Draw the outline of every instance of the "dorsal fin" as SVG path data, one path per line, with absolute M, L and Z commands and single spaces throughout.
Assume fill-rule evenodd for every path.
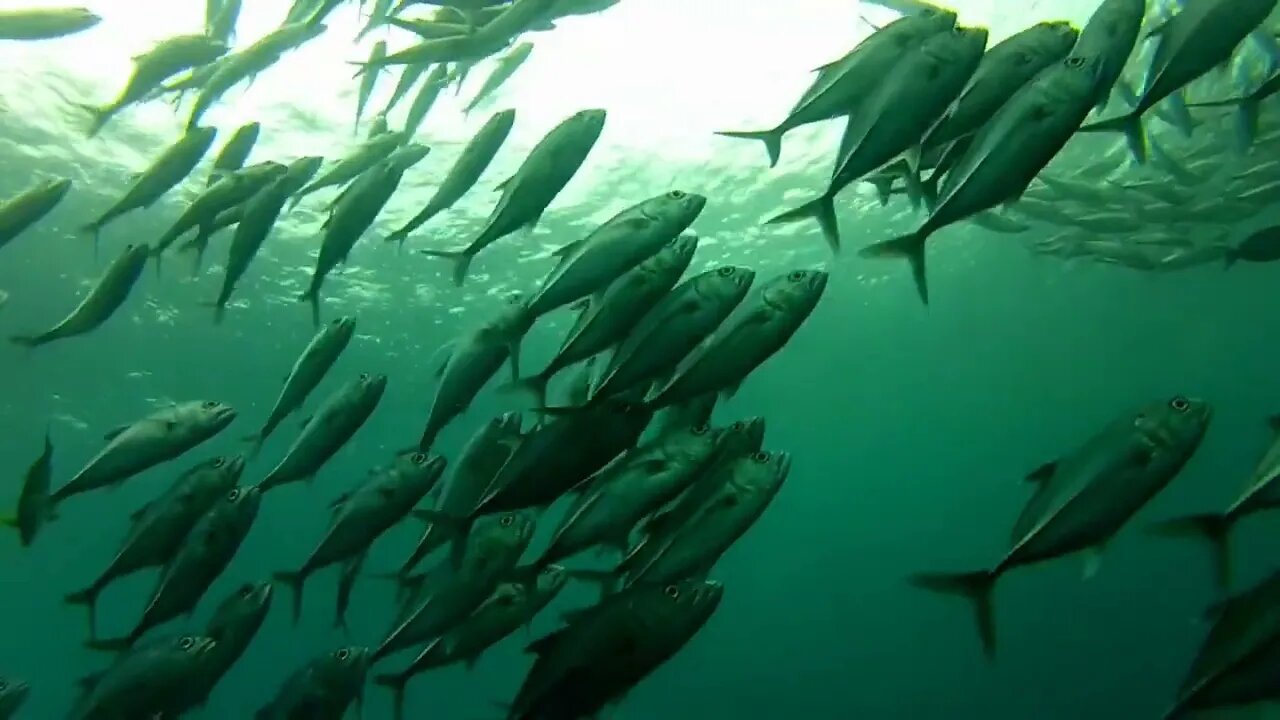
M 1053 477 L 1057 469 L 1058 461 L 1054 460 L 1045 463 L 1035 469 L 1024 478 L 1029 482 L 1038 483 L 1046 481 Z
M 562 628 L 531 642 L 524 650 L 528 653 L 539 655 L 545 655 L 551 653 L 566 635 L 566 628 Z

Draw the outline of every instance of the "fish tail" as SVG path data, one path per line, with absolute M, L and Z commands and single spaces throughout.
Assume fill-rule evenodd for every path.
M 299 301 L 310 303 L 311 316 L 313 327 L 319 328 L 320 324 L 320 308 L 319 287 L 312 287 L 299 296 Z
M 1224 270 L 1227 270 L 1234 266 L 1239 260 L 1239 252 L 1234 248 L 1229 248 L 1224 255 Z
M 1239 150 L 1243 152 L 1248 150 L 1252 145 L 1257 134 L 1259 123 L 1259 99 L 1255 96 L 1250 96 L 1241 100 L 1236 111 L 1236 132 Z
M 87 137 L 93 138 L 105 125 L 111 116 L 112 112 L 110 107 L 100 107 L 92 104 L 84 103 L 74 103 L 78 108 L 89 114 L 90 120 L 87 130 Z
M 875 187 L 879 203 L 881 207 L 886 207 L 892 196 L 893 177 L 877 176 L 866 180 Z
M 958 573 L 923 573 L 912 576 L 910 582 L 917 587 L 937 593 L 965 598 L 971 603 L 985 655 L 991 660 L 995 656 L 994 590 L 1000 573 L 986 570 Z
M 374 684 L 387 688 L 392 692 L 393 719 L 400 720 L 404 717 L 404 701 L 406 685 L 411 676 L 406 671 L 398 673 L 380 674 L 374 677 Z
M 457 251 L 429 250 L 423 248 L 420 253 L 428 256 L 450 260 L 453 264 L 452 278 L 454 285 L 460 287 L 464 284 L 470 265 L 474 258 L 474 253 L 465 250 Z
M 781 150 L 781 143 L 784 132 L 776 128 L 770 130 L 758 131 L 719 131 L 714 134 L 726 137 L 758 140 L 764 143 L 769 160 L 769 167 L 775 167 L 779 161 Z
M 88 614 L 89 638 L 96 638 L 96 604 L 102 588 L 96 583 L 87 587 L 69 594 L 65 596 L 64 601 L 68 604 L 85 606 Z
M 931 234 L 930 230 L 923 228 L 913 233 L 870 245 L 861 249 L 858 254 L 863 257 L 873 258 L 904 257 L 909 261 L 918 294 L 926 306 L 929 302 L 929 296 L 925 260 L 926 241 Z
M 925 207 L 931 215 L 936 209 L 939 199 L 939 185 L 944 173 L 934 170 L 927 179 L 920 180 L 920 188 L 921 194 Z
M 1147 143 L 1146 134 L 1141 121 L 1141 114 L 1136 111 L 1131 113 L 1107 120 L 1097 122 L 1081 128 L 1081 132 L 1089 133 L 1100 132 L 1118 132 L 1123 133 L 1132 155 L 1137 163 L 1145 164 L 1147 157 Z
M 292 611 L 294 624 L 297 625 L 301 615 L 303 599 L 303 593 L 307 576 L 307 571 L 281 571 L 273 573 L 273 578 L 281 582 L 292 591 Z
M 1236 521 L 1236 516 L 1228 514 L 1217 514 L 1209 513 L 1188 516 L 1158 523 L 1151 528 L 1153 533 L 1167 537 L 1188 537 L 1203 540 L 1209 543 L 1212 555 L 1215 577 L 1219 587 L 1225 589 L 1230 585 L 1232 570 L 1230 554 L 1230 533 Z
M 45 341 L 42 335 L 23 335 L 13 335 L 9 337 L 10 342 L 19 346 L 30 349 L 42 345 Z
M 551 376 L 544 372 L 515 380 L 500 387 L 499 392 L 511 394 L 527 394 L 533 397 L 537 402 L 537 407 L 545 407 L 547 403 L 547 387 Z
M 765 224 L 773 224 L 788 223 L 811 218 L 817 220 L 824 238 L 834 254 L 840 251 L 840 241 L 838 225 L 835 213 L 834 202 L 834 196 L 829 193 L 823 195 L 791 210 L 786 211 L 765 221 Z
M 99 259 L 100 241 L 101 232 L 103 225 L 102 220 L 98 220 L 80 227 L 82 233 L 90 235 L 92 241 L 95 261 Z
M 408 236 L 408 233 L 397 230 L 389 234 L 385 239 L 386 242 L 396 242 L 398 246 L 398 250 L 403 250 L 404 243 Z

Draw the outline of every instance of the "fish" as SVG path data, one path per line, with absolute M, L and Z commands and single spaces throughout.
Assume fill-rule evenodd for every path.
M 392 9 L 392 0 L 374 0 L 373 5 L 368 15 L 366 23 L 357 35 L 356 40 L 360 40 L 371 31 L 386 24 L 394 18 L 389 17 Z
M 962 597 L 971 603 L 985 654 L 992 659 L 996 650 L 993 593 L 998 580 L 1014 568 L 1039 563 L 1080 551 L 1090 554 L 1085 573 L 1093 573 L 1099 552 L 1125 523 L 1180 472 L 1200 445 L 1213 414 L 1208 402 L 1179 395 L 1168 400 L 1152 402 L 1119 416 L 1078 447 L 1030 472 L 1028 479 L 1036 489 L 1013 527 L 1010 551 L 990 569 L 959 573 L 923 573 L 912 576 L 911 584 L 932 592 Z
M 441 212 L 450 208 L 472 188 L 491 163 L 508 136 L 515 120 L 515 110 L 504 110 L 493 115 L 468 143 L 450 169 L 434 194 L 420 212 L 385 238 L 389 242 L 396 242 L 402 245 L 409 235 Z
M 1254 232 L 1233 248 L 1228 251 L 1225 257 L 1225 267 L 1229 268 L 1241 260 L 1248 262 L 1262 263 L 1280 260 L 1280 227 L 1273 226 Z
M 31 685 L 26 681 L 0 677 L 0 718 L 7 720 L 16 717 L 18 712 L 25 703 L 30 693 Z
M 238 414 L 231 406 L 212 400 L 172 404 L 140 419 L 109 431 L 106 436 L 107 445 L 96 455 L 69 481 L 49 496 L 50 510 L 70 497 L 101 488 L 117 487 L 135 475 L 181 455 L 215 436 L 232 423 Z
M 214 72 L 202 86 L 188 121 L 188 128 L 196 127 L 206 111 L 230 89 L 245 79 L 251 79 L 278 61 L 283 54 L 320 35 L 326 30 L 326 26 L 318 22 L 289 24 L 281 27 L 242 50 L 229 54 L 216 67 Z
M 428 154 L 429 147 L 411 144 L 392 153 L 376 167 L 352 183 L 337 200 L 324 226 L 325 233 L 309 285 L 298 297 L 299 301 L 309 303 L 313 325 L 318 327 L 320 323 L 320 292 L 327 277 L 338 265 L 347 263 L 351 250 L 372 224 L 398 187 L 405 171 Z
M 242 0 L 224 0 L 220 5 L 217 13 L 212 15 L 206 15 L 206 32 L 209 36 L 217 39 L 225 43 L 230 43 L 235 37 L 237 24 L 242 7 Z
M 1159 44 L 1148 69 L 1146 86 L 1136 106 L 1126 114 L 1084 126 L 1079 131 L 1087 133 L 1122 132 L 1133 156 L 1140 164 L 1148 158 L 1147 140 L 1141 121 L 1147 111 L 1215 68 L 1228 62 L 1235 50 L 1270 14 L 1277 7 L 1277 0 L 1206 0 L 1188 6 L 1151 31 L 1150 35 L 1158 37 Z
M 537 656 L 508 711 L 507 720 L 536 720 L 540 718 L 582 718 L 595 716 L 605 707 L 616 701 L 682 649 L 707 622 L 722 602 L 723 586 L 715 581 L 685 580 L 665 586 L 644 586 L 616 595 L 600 605 L 566 615 L 566 626 L 531 643 L 526 651 Z
M 449 77 L 448 66 L 440 63 L 428 75 L 410 107 L 407 113 L 403 130 L 406 137 L 412 138 L 420 127 L 426 116 L 435 103 L 441 93 L 447 85 Z
M 118 652 L 135 645 L 146 632 L 180 616 L 192 614 L 208 589 L 227 567 L 254 524 L 260 505 L 261 493 L 254 487 L 237 487 L 228 492 L 196 521 L 170 561 L 166 564 L 140 620 L 126 636 L 107 639 L 90 639 L 85 646 L 96 650 Z
M 864 40 L 844 56 L 817 69 L 818 76 L 784 120 L 772 129 L 757 131 L 721 131 L 716 134 L 728 137 L 759 140 L 764 143 L 771 167 L 775 167 L 780 158 L 782 138 L 792 129 L 813 123 L 845 116 L 862 106 L 895 66 L 916 46 L 931 36 L 953 30 L 957 19 L 955 11 L 930 8 L 918 14 L 898 18 Z
M 134 57 L 134 69 L 128 82 L 115 101 L 101 107 L 88 104 L 79 105 L 92 117 L 87 135 L 94 137 L 108 121 L 126 107 L 144 100 L 168 80 L 178 73 L 207 65 L 227 53 L 228 47 L 223 41 L 204 35 L 179 35 L 162 41 L 149 51 Z
M 210 668 L 201 676 L 199 685 L 191 691 L 196 700 L 197 706 L 205 704 L 208 696 L 221 679 L 238 661 L 256 636 L 269 613 L 273 597 L 272 585 L 267 582 L 243 583 L 225 597 L 215 609 L 204 629 L 204 635 L 216 642 L 209 660 Z
M 540 566 L 562 561 L 596 546 L 618 550 L 624 555 L 629 551 L 631 532 L 645 518 L 670 503 L 700 477 L 716 457 L 723 431 L 701 424 L 663 434 L 627 452 L 616 461 L 587 481 L 564 516 L 548 547 L 537 561 Z
M 237 129 L 215 158 L 208 180 L 207 185 L 212 185 L 225 176 L 242 168 L 260 136 L 261 124 L 255 121 L 246 124 Z
M 348 708 L 362 698 L 365 679 L 372 659 L 367 647 L 349 646 L 314 658 L 289 676 L 271 701 L 255 713 L 254 720 L 291 720 L 303 718 L 333 718 L 339 720 L 346 715 Z
M 1260 104 L 1280 91 L 1280 72 L 1276 72 L 1256 88 L 1242 96 L 1225 100 L 1189 104 L 1189 107 L 1211 107 L 1234 106 L 1238 109 L 1236 122 L 1238 145 L 1245 150 L 1251 147 L 1258 133 Z
M 466 523 L 491 513 L 545 507 L 579 486 L 624 452 L 635 446 L 651 418 L 651 413 L 624 396 L 563 417 L 553 418 L 526 434 L 492 482 L 492 486 L 470 516 L 462 520 L 460 532 L 465 533 Z
M 216 129 L 208 127 L 200 127 L 189 130 L 174 143 L 165 149 L 152 165 L 135 177 L 129 188 L 115 204 L 95 220 L 83 227 L 82 231 L 92 234 L 96 251 L 102 229 L 107 224 L 133 210 L 149 207 L 189 175 L 204 156 L 215 139 Z
M 1074 55 L 1043 72 L 1011 98 L 976 135 L 964 155 L 948 174 L 942 188 L 940 200 L 927 219 L 912 233 L 870 245 L 859 250 L 859 256 L 877 258 L 904 258 L 909 262 L 917 293 L 923 303 L 928 304 L 929 294 L 925 262 L 926 241 L 943 228 L 1002 204 L 1010 203 L 1020 198 L 1035 177 L 1061 150 L 1085 120 L 1095 101 L 1096 76 L 1101 66 L 1099 59 Z
M 385 116 L 391 112 L 407 94 L 431 65 L 431 63 L 418 63 L 404 65 L 396 85 L 386 105 L 380 114 Z
M 1070 53 L 1074 56 L 1098 59 L 1094 88 L 1095 110 L 1101 110 L 1117 85 L 1138 41 L 1146 11 L 1146 0 L 1103 0 L 1094 11 L 1081 31 L 1076 45 Z
M 442 351 L 445 357 L 435 375 L 439 381 L 418 446 L 420 450 L 427 451 L 432 447 L 439 432 L 466 410 L 479 392 L 509 360 L 512 364 L 512 378 L 518 377 L 519 348 L 512 345 L 508 338 L 523 336 L 531 320 L 524 310 L 522 294 L 513 294 L 506 299 L 506 305 L 501 312 L 476 330 L 449 344 Z
M 608 365 L 598 380 L 589 405 L 630 389 L 647 385 L 673 372 L 681 361 L 713 332 L 745 297 L 755 277 L 754 271 L 744 267 L 722 265 L 703 272 L 682 282 L 649 311 L 615 350 Z
M 663 408 L 656 413 L 650 427 L 655 437 L 663 435 L 669 432 L 705 424 L 711 424 L 715 407 L 720 398 L 720 393 L 708 393 L 701 396 Z
M 375 87 L 380 73 L 375 71 L 367 74 L 361 78 L 357 98 L 357 105 L 355 119 L 355 130 L 358 131 L 362 114 Z M 375 62 L 386 56 L 386 41 L 378 40 L 370 51 L 370 62 Z
M 520 413 L 510 412 L 489 420 L 471 436 L 463 447 L 442 483 L 442 490 L 435 504 L 435 513 L 449 517 L 467 517 L 474 511 L 521 439 Z M 417 545 L 399 571 L 400 577 L 407 577 L 420 561 L 433 551 L 449 542 L 451 536 L 446 528 L 440 527 L 427 518 L 423 533 Z
M 1280 604 L 1280 574 L 1273 573 L 1253 587 L 1213 605 L 1205 615 L 1211 625 L 1179 689 L 1174 703 L 1164 716 L 1166 720 L 1202 715 L 1201 711 L 1245 705 L 1275 699 L 1274 672 L 1276 660 L 1276 643 L 1280 636 L 1275 610 Z
M 223 281 L 217 297 L 213 303 L 215 324 L 221 323 L 225 313 L 225 309 L 237 285 L 272 230 L 290 195 L 285 177 L 281 177 L 260 190 L 240 207 L 243 211 L 228 251 Z
M 532 43 L 524 42 L 515 45 L 506 53 L 496 60 L 492 70 L 476 93 L 463 109 L 464 115 L 469 114 L 487 100 L 504 85 L 511 78 L 530 56 L 534 47 Z
M 655 389 L 645 403 L 650 410 L 689 400 L 714 392 L 732 395 L 747 376 L 786 345 L 814 310 L 824 293 L 829 277 L 824 271 L 797 269 L 758 287 L 755 293 L 738 307 L 736 315 L 731 315 L 676 371 L 669 381 Z
M 396 457 L 388 467 L 375 470 L 362 486 L 340 496 L 331 503 L 333 518 L 325 535 L 298 570 L 276 573 L 275 578 L 291 589 L 294 595 L 293 614 L 295 625 L 300 617 L 306 579 L 315 571 L 336 563 L 348 561 L 363 555 L 377 538 L 405 517 L 435 486 L 444 470 L 446 464 L 443 458 L 416 451 L 403 453 Z
M 399 621 L 372 655 L 371 664 L 410 647 L 428 642 L 449 630 L 472 613 L 512 571 L 531 540 L 535 526 L 535 517 L 532 510 L 491 515 L 480 519 L 467 537 L 456 544 L 453 557 L 444 559 L 440 577 L 433 578 L 430 594 Z
M 581 320 L 564 341 L 559 351 L 540 373 L 515 381 L 506 387 L 510 390 L 532 393 L 541 405 L 546 405 L 546 389 L 550 380 L 563 369 L 575 363 L 594 357 L 621 342 L 651 308 L 670 292 L 690 264 L 698 244 L 698 238 L 690 233 L 679 237 L 610 284 L 599 296 L 588 301 Z
M 403 144 L 406 136 L 399 132 L 389 132 L 368 139 L 363 143 L 349 156 L 340 160 L 319 177 L 295 193 L 293 205 L 297 205 L 306 196 L 320 189 L 348 183 L 377 166 Z
M 1274 436 L 1260 459 L 1243 493 L 1224 512 L 1192 515 L 1158 523 L 1153 529 L 1159 534 L 1176 537 L 1192 537 L 1208 542 L 1213 552 L 1214 574 L 1220 588 L 1228 587 L 1232 578 L 1232 565 L 1230 555 L 1230 534 L 1239 521 L 1251 515 L 1280 507 L 1280 445 L 1280 415 L 1268 418 L 1268 426 Z
M 301 191 L 312 179 L 316 175 L 323 163 L 323 156 L 303 156 L 288 164 L 285 176 L 279 180 L 291 197 Z
M 246 438 L 254 443 L 254 454 L 285 418 L 300 408 L 308 396 L 319 384 L 348 345 L 355 331 L 356 319 L 350 315 L 333 319 L 319 330 L 298 357 L 285 379 L 283 388 L 262 428 L 256 433 Z
M 406 668 L 398 672 L 375 676 L 374 682 L 393 691 L 393 717 L 399 720 L 403 717 L 404 694 L 408 681 L 418 674 L 461 662 L 471 669 L 486 650 L 531 622 L 563 589 L 568 578 L 563 568 L 550 564 L 539 572 L 532 582 L 507 582 L 500 584 L 486 600 L 466 619 L 426 646 Z
M 14 335 L 9 338 L 12 343 L 28 348 L 34 348 L 56 341 L 90 333 L 109 319 L 127 300 L 149 257 L 149 248 L 144 245 L 129 245 L 112 263 L 76 307 L 65 318 L 49 329 L 39 333 Z
M 164 637 L 141 641 L 136 647 L 124 651 L 108 669 L 89 674 L 77 681 L 82 693 L 67 716 L 68 720 L 96 720 L 102 718 L 176 717 L 193 708 L 198 699 L 192 692 L 211 669 L 216 641 L 204 636 L 185 635 L 178 637 Z
M 286 166 L 273 162 L 264 162 L 227 174 L 204 190 L 190 203 L 182 214 L 152 246 L 151 255 L 157 259 L 157 272 L 162 254 L 187 231 L 213 224 L 220 213 L 247 200 L 268 184 L 287 174 Z M 195 242 L 191 248 L 202 254 L 204 246 L 203 242 Z M 206 231 L 199 235 L 206 243 L 210 233 Z
M 84 7 L 67 7 L 60 8 L 0 10 L 0 40 L 17 40 L 24 41 L 53 39 L 83 32 L 92 28 L 99 24 L 102 18 Z
M 358 378 L 335 391 L 304 424 L 303 429 L 280 462 L 263 480 L 258 486 L 263 492 L 282 485 L 311 479 L 333 455 L 348 442 L 373 413 L 383 396 L 387 381 L 387 376 L 362 373 Z
M 817 220 L 827 243 L 834 253 L 840 250 L 840 236 L 833 203 L 839 192 L 853 182 L 873 172 L 916 144 L 963 91 L 979 65 L 987 39 L 986 29 L 956 26 L 952 31 L 929 36 L 903 58 L 849 118 L 828 188 L 817 198 L 767 219 L 766 224 L 788 223 L 810 218 Z
M 10 527 L 18 531 L 20 544 L 24 547 L 31 547 L 40 529 L 52 516 L 49 499 L 52 476 L 54 449 L 49 431 L 45 432 L 43 451 L 29 466 L 25 474 L 15 514 L 11 516 L 0 517 L 0 526 Z
M 20 194 L 0 203 L 0 248 L 2 248 L 43 218 L 57 206 L 65 196 L 73 182 L 67 178 L 51 178 L 40 182 Z
M 1080 32 L 1065 21 L 1038 23 L 998 43 L 984 54 L 969 84 L 946 112 L 932 127 L 920 142 L 920 148 L 945 144 L 975 132 L 1006 102 L 1022 87 L 1047 67 L 1065 60 L 1077 41 Z
M 335 597 L 335 610 L 334 627 L 347 631 L 346 613 L 349 607 L 352 593 L 361 573 L 368 555 L 367 551 L 343 563 Z
M 88 611 L 90 636 L 96 637 L 96 605 L 101 592 L 114 581 L 143 569 L 166 566 L 179 550 L 192 527 L 222 498 L 234 489 L 244 469 L 244 458 L 219 456 L 190 467 L 158 498 L 142 506 L 130 516 L 131 526 L 119 549 L 105 570 L 89 586 L 65 596 L 67 604 L 85 605 Z
M 461 250 L 419 250 L 420 253 L 449 260 L 453 263 L 453 282 L 460 287 L 465 281 L 471 263 L 479 252 L 494 242 L 522 228 L 529 229 L 534 227 L 553 200 L 578 171 L 600 135 L 606 119 L 606 110 L 590 109 L 578 112 L 555 127 L 536 145 L 513 176 L 499 185 L 503 194 L 477 237 Z

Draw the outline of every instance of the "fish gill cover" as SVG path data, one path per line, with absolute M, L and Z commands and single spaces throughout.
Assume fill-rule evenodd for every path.
M 1264 518 L 1277 502 L 1276 267 L 1280 254 L 1280 23 L 1275 0 L 958 0 L 945 9 L 920 0 L 797 0 L 785 3 L 666 0 L 113 0 L 0 2 L 0 298 L 4 512 L 0 718 L 260 717 L 617 718 L 1162 718 L 1280 701 L 1272 670 L 1280 639 L 1273 559 L 1280 543 Z

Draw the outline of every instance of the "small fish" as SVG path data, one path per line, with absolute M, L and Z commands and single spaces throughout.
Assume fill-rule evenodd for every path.
M 304 718 L 331 718 L 339 720 L 346 715 L 348 708 L 362 697 L 367 672 L 373 660 L 367 648 L 351 646 L 340 649 L 313 659 L 289 676 L 271 701 L 254 715 L 254 720 L 300 720 Z
M 59 204 L 72 185 L 72 180 L 65 178 L 56 178 L 42 181 L 20 194 L 0 203 L 0 248 L 6 245 L 27 229 L 43 218 Z
M 1246 150 L 1251 147 L 1258 132 L 1260 107 L 1262 102 L 1280 92 L 1280 72 L 1277 72 L 1252 91 L 1240 97 L 1221 101 L 1194 103 L 1189 104 L 1190 107 L 1208 107 L 1237 106 L 1237 118 L 1236 122 L 1238 143 L 1241 149 Z
M 408 93 L 427 70 L 433 63 L 416 63 L 404 65 L 399 78 L 390 98 L 380 114 L 383 118 L 390 113 Z
M 50 508 L 73 496 L 101 488 L 117 487 L 132 477 L 150 468 L 179 456 L 218 434 L 236 418 L 236 410 L 217 401 L 191 401 L 164 408 L 134 422 L 114 429 L 106 435 L 107 445 L 69 481 L 50 496 Z
M 732 395 L 747 376 L 786 345 L 813 311 L 824 293 L 829 276 L 827 272 L 812 270 L 794 270 L 760 287 L 677 369 L 669 382 L 656 388 L 645 404 L 652 409 L 690 400 L 712 391 Z
M 443 351 L 447 355 L 435 374 L 439 381 L 418 447 L 425 452 L 431 448 L 439 432 L 465 411 L 479 392 L 509 360 L 512 364 L 512 377 L 518 377 L 519 348 L 512 345 L 508 338 L 524 336 L 532 319 L 524 312 L 522 295 L 514 294 L 507 299 L 506 307 L 494 318 L 476 330 L 449 344 Z
M 81 105 L 92 117 L 88 133 L 90 137 L 96 135 L 107 122 L 127 106 L 143 101 L 168 80 L 179 73 L 210 64 L 228 51 L 228 46 L 221 40 L 204 35 L 180 35 L 162 41 L 151 50 L 134 58 L 134 70 L 127 84 L 115 101 L 105 106 Z
M 197 520 L 170 561 L 166 564 L 140 620 L 127 636 L 101 640 L 91 640 L 85 644 L 92 649 L 117 652 L 133 646 L 147 631 L 180 616 L 192 614 L 208 589 L 227 567 L 251 529 L 260 508 L 261 494 L 256 487 L 232 489 Z
M 282 26 L 244 49 L 227 55 L 217 66 L 213 74 L 204 82 L 190 116 L 188 128 L 196 127 L 206 111 L 230 89 L 245 79 L 251 79 L 278 61 L 283 54 L 322 34 L 327 28 L 321 23 L 301 23 Z
M 403 131 L 407 137 L 412 138 L 417 132 L 425 118 L 449 82 L 449 67 L 443 63 L 435 66 L 427 77 L 406 114 Z
M 136 176 L 126 193 L 109 209 L 98 218 L 84 227 L 84 231 L 92 234 L 96 250 L 102 228 L 117 218 L 133 210 L 149 207 L 161 197 L 188 176 L 208 151 L 216 135 L 216 129 L 200 127 L 189 130 L 173 144 L 164 150 L 151 166 Z
M 532 643 L 526 651 L 537 656 L 509 710 L 507 720 L 537 720 L 541 718 L 591 718 L 619 699 L 678 652 L 695 636 L 719 607 L 724 589 L 718 582 L 686 580 L 664 586 L 641 586 L 610 598 L 602 605 L 567 614 L 565 627 Z
M 180 637 L 164 637 L 141 641 L 136 647 L 125 649 L 112 665 L 105 670 L 89 674 L 77 681 L 82 693 L 67 716 L 68 720 L 97 720 L 103 718 L 137 718 L 178 717 L 194 707 L 200 699 L 190 691 L 201 683 L 213 667 L 213 651 L 218 644 L 214 639 L 201 636 L 185 635 Z
M 448 517 L 467 517 L 476 509 L 502 467 L 506 463 L 521 437 L 519 413 L 512 412 L 492 419 L 476 431 L 464 446 L 445 477 L 434 513 Z M 423 533 L 417 545 L 400 570 L 400 576 L 407 576 L 419 562 L 434 550 L 446 544 L 452 536 L 448 532 L 449 528 L 442 528 L 427 518 Z
M 101 17 L 82 7 L 63 8 L 0 10 L 0 40 L 41 40 L 52 39 L 82 32 L 95 26 L 101 21 Z
M 333 319 L 319 330 L 299 356 L 287 376 L 283 387 L 265 423 L 259 432 L 246 438 L 254 443 L 254 454 L 284 419 L 301 407 L 309 395 L 319 384 L 348 345 L 356 329 L 356 318 L 348 316 Z
M 492 70 L 480 88 L 464 108 L 464 114 L 468 114 L 474 110 L 491 96 L 509 80 L 532 53 L 533 43 L 523 42 L 516 45 L 510 50 L 496 60 Z
M 361 79 L 357 97 L 357 105 L 355 119 L 355 127 L 358 132 L 361 117 L 376 85 L 380 72 L 375 71 L 364 75 Z M 374 44 L 370 54 L 370 62 L 376 62 L 386 56 L 386 42 L 380 40 Z
M 972 604 L 984 650 L 989 658 L 994 657 L 995 639 L 993 594 L 997 581 L 1010 570 L 1079 552 L 1090 552 L 1094 558 L 1126 522 L 1179 473 L 1201 444 L 1213 411 L 1205 401 L 1177 396 L 1167 401 L 1151 403 L 1117 418 L 1075 450 L 1034 470 L 1028 477 L 1036 489 L 1014 526 L 1009 553 L 990 569 L 961 573 L 925 573 L 912 576 L 911 583 L 924 589 L 967 599 Z M 1092 573 L 1095 560 L 1090 561 L 1085 573 Z
M 264 492 L 289 483 L 310 480 L 334 454 L 348 442 L 373 413 L 383 396 L 387 381 L 387 376 L 362 373 L 357 379 L 334 392 L 306 422 L 301 433 L 291 446 L 285 456 L 257 487 Z
M 223 280 L 218 296 L 213 303 L 215 324 L 221 322 L 227 305 L 238 282 L 250 265 L 273 228 L 290 195 L 289 188 L 282 177 L 263 188 L 243 204 L 237 207 L 241 209 L 241 216 L 228 251 Z
M 248 200 L 264 187 L 287 174 L 287 166 L 274 162 L 265 162 L 226 174 L 198 195 L 155 243 L 150 254 L 157 259 L 157 273 L 164 252 L 185 233 L 191 230 L 214 225 L 220 213 Z M 200 240 L 193 241 L 189 249 L 194 249 L 201 255 L 211 234 L 205 229 L 197 235 Z
M 468 246 L 460 250 L 420 250 L 422 254 L 448 259 L 454 264 L 453 279 L 456 285 L 462 285 L 469 271 L 470 264 L 478 253 L 494 242 L 522 228 L 532 229 L 554 199 L 578 171 L 603 130 L 606 114 L 605 110 L 591 109 L 578 112 L 555 127 L 533 149 L 513 176 L 499 185 L 502 195 L 479 234 Z
M 293 205 L 297 204 L 307 195 L 324 188 L 346 184 L 378 165 L 403 144 L 405 137 L 401 132 L 388 132 L 368 139 L 357 148 L 351 155 L 336 162 L 330 169 L 295 193 Z
M 403 226 L 389 235 L 386 239 L 402 244 L 411 233 L 441 212 L 451 207 L 471 189 L 490 164 L 510 133 L 515 119 L 515 110 L 504 110 L 492 116 L 468 143 L 424 208 Z
M 112 263 L 76 308 L 55 326 L 41 333 L 28 335 L 15 335 L 10 337 L 11 342 L 29 348 L 37 347 L 59 340 L 86 334 L 96 329 L 112 316 L 128 298 L 150 255 L 148 246 L 143 245 L 129 245 Z
M 242 7 L 242 0 L 222 0 L 219 4 L 218 11 L 213 14 L 206 14 L 206 31 L 209 36 L 225 43 L 230 44 L 235 37 L 237 24 Z
M 144 505 L 132 514 L 130 530 L 109 565 L 89 586 L 65 597 L 68 604 L 83 604 L 88 608 L 90 636 L 96 637 L 96 603 L 101 592 L 114 581 L 143 569 L 166 566 L 179 550 L 192 527 L 218 501 L 234 489 L 244 469 L 244 459 L 239 457 L 229 458 L 219 456 L 188 469 L 157 499 Z
M 347 561 L 363 556 L 378 537 L 407 516 L 418 503 L 434 488 L 445 468 L 445 460 L 438 456 L 428 457 L 424 452 L 404 452 L 394 459 L 389 467 L 374 471 L 362 486 L 337 498 L 331 505 L 333 516 L 329 529 L 300 568 L 295 571 L 276 573 L 275 577 L 293 590 L 294 596 L 293 610 L 295 623 L 300 619 L 305 581 L 315 571 L 336 563 Z
M 389 17 L 391 13 L 393 0 L 374 0 L 365 25 L 356 36 L 357 41 L 361 40 L 367 34 L 377 28 L 385 25 L 395 18 Z
M 403 717 L 404 692 L 409 680 L 421 673 L 461 662 L 471 669 L 486 650 L 531 622 L 563 589 L 568 578 L 563 568 L 550 564 L 539 572 L 532 582 L 510 582 L 501 584 L 470 616 L 425 647 L 408 667 L 397 673 L 380 675 L 374 678 L 375 683 L 393 691 L 393 717 L 399 720 Z
M 30 547 L 44 523 L 52 518 L 52 508 L 49 497 L 52 478 L 53 447 L 50 435 L 46 430 L 42 454 L 28 467 L 19 497 L 15 516 L 0 517 L 0 524 L 18 530 L 20 542 L 23 547 Z
M 1237 262 L 1242 260 L 1248 262 L 1262 263 L 1280 260 L 1280 227 L 1268 227 L 1253 233 L 1228 252 L 1225 259 L 1225 265 L 1228 269 Z
M 212 185 L 226 175 L 241 169 L 247 160 L 260 135 L 261 125 L 257 122 L 250 122 L 240 127 L 227 142 L 215 158 L 208 180 L 207 185 Z
M 269 612 L 273 596 L 271 583 L 266 582 L 242 584 L 223 599 L 214 611 L 205 627 L 204 635 L 216 641 L 208 672 L 201 676 L 199 685 L 191 690 L 197 706 L 202 705 L 219 681 L 235 665 L 256 636 Z

